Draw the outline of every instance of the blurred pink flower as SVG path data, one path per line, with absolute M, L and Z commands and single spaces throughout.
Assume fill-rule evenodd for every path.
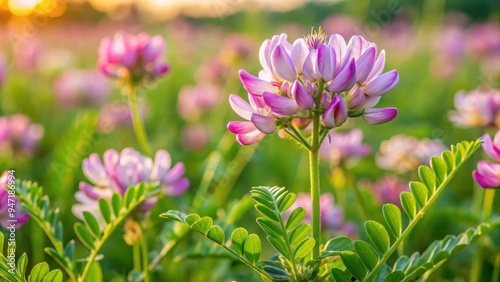
M 466 41 L 467 50 L 470 52 L 473 57 L 478 58 L 488 58 L 492 56 L 500 56 L 500 25 L 496 22 L 488 22 L 486 23 L 480 24 L 473 27 L 468 31 L 468 37 Z
M 353 233 L 357 231 L 351 227 L 354 227 L 344 220 L 344 213 L 343 209 L 339 206 L 335 205 L 333 196 L 330 194 L 322 194 L 320 198 L 320 214 L 322 229 L 327 232 L 338 234 L 346 234 L 343 232 Z M 310 194 L 308 193 L 298 193 L 296 201 L 286 212 L 285 210 L 284 216 L 288 217 L 294 209 L 301 207 L 306 210 L 306 215 L 303 223 L 307 223 L 311 224 L 312 220 L 312 210 Z
M 3 87 L 7 73 L 7 65 L 4 57 L 1 53 L 0 56 L 0 89 Z
M 375 183 L 367 183 L 375 198 L 377 202 L 381 205 L 387 203 L 391 203 L 400 206 L 400 193 L 404 191 L 409 191 L 408 187 L 409 183 L 406 181 L 402 181 L 394 176 L 387 176 L 377 180 Z
M 494 126 L 498 127 L 500 124 L 498 119 L 500 111 L 500 90 L 492 89 L 484 89 L 478 88 L 469 92 L 461 91 L 455 95 L 455 106 L 456 110 L 449 113 L 449 118 L 455 125 L 463 127 L 485 127 Z
M 73 108 L 85 106 L 94 106 L 102 104 L 110 94 L 110 89 L 107 79 L 96 71 L 74 70 L 69 70 L 57 77 L 54 83 L 54 92 L 59 103 L 65 107 L 69 108 Z
M 402 135 L 396 135 L 387 140 L 383 141 L 380 146 L 380 150 L 376 155 L 376 161 L 378 166 L 384 169 L 391 170 L 399 173 L 403 173 L 415 170 L 421 165 L 429 165 L 430 158 L 441 154 L 446 148 L 440 140 L 423 139 L 419 140 L 413 137 L 408 136 Z
M 99 46 L 98 51 L 99 59 L 98 64 L 99 68 L 103 74 L 109 77 L 128 80 L 132 83 L 137 83 L 146 78 L 154 79 L 162 76 L 169 72 L 170 68 L 163 60 L 165 45 L 163 38 L 159 36 L 150 37 L 147 33 L 142 33 L 135 35 L 120 32 L 115 34 L 113 39 L 107 37 L 102 40 Z
M 23 72 L 36 72 L 39 68 L 40 61 L 43 55 L 43 49 L 42 45 L 39 40 L 35 39 L 30 40 L 17 45 L 14 50 L 14 64 Z
M 339 14 L 334 15 L 330 16 L 323 21 L 322 26 L 324 30 L 327 34 L 338 34 L 344 37 L 350 37 L 357 34 L 361 31 L 362 23 L 356 19 L 347 15 Z
M 164 150 L 157 151 L 154 160 L 146 156 L 131 148 L 126 148 L 119 152 L 113 149 L 109 149 L 104 153 L 102 162 L 98 155 L 94 153 L 87 158 L 83 160 L 82 170 L 85 175 L 93 185 L 84 182 L 80 182 L 80 190 L 74 195 L 79 203 L 73 206 L 73 212 L 77 217 L 82 218 L 83 211 L 88 210 L 90 211 L 98 205 L 98 198 L 104 198 L 110 200 L 112 193 L 117 192 L 123 195 L 127 189 L 140 183 L 159 183 L 163 192 L 167 195 L 172 196 L 177 196 L 182 194 L 189 188 L 189 181 L 184 176 L 185 168 L 182 163 L 177 163 L 172 167 L 172 161 L 169 153 Z M 145 212 L 151 209 L 157 202 L 159 196 L 152 196 L 144 201 L 139 208 L 140 211 Z
M 14 223 L 17 229 L 22 226 L 29 218 L 29 214 L 27 213 L 22 214 L 20 211 L 21 209 L 21 203 L 17 197 L 10 197 L 9 191 L 13 191 L 8 187 L 15 184 L 14 177 L 9 171 L 5 171 L 0 177 L 0 225 L 7 229 Z M 7 220 L 15 220 L 15 222 L 10 222 Z
M 235 34 L 227 35 L 222 44 L 220 55 L 222 61 L 229 65 L 233 65 L 239 61 L 245 60 L 251 52 L 253 47 L 253 41 L 248 38 L 241 35 Z
M 40 125 L 31 123 L 30 119 L 26 116 L 21 114 L 16 114 L 16 115 L 0 117 L 0 155 L 22 155 L 31 156 L 37 151 L 38 144 L 42 137 L 44 132 L 43 127 Z
M 195 121 L 200 119 L 204 113 L 206 113 L 213 109 L 215 106 L 221 102 L 221 90 L 217 87 L 210 84 L 200 84 L 195 86 L 186 86 L 181 89 L 179 93 L 178 102 L 178 109 L 180 114 L 182 118 L 188 121 Z
M 215 84 L 220 84 L 224 83 L 227 79 L 229 67 L 225 64 L 218 58 L 211 58 L 211 59 L 204 61 L 200 66 L 196 72 L 196 76 L 202 83 Z
M 206 147 L 210 140 L 210 134 L 209 130 L 208 125 L 202 124 L 187 124 L 182 130 L 182 145 L 187 149 L 191 151 L 198 151 L 202 150 Z
M 346 133 L 339 133 L 331 130 L 321 145 L 319 152 L 321 158 L 334 165 L 339 165 L 369 154 L 371 150 L 370 146 L 362 143 L 363 134 L 361 130 L 357 129 L 354 129 Z
M 108 133 L 113 131 L 117 127 L 121 127 L 132 126 L 132 120 L 129 106 L 125 103 L 119 102 L 113 102 L 106 105 L 101 109 L 98 120 L 97 125 L 98 130 L 104 133 Z M 139 100 L 139 114 L 143 120 L 147 116 L 147 110 L 148 106 L 144 100 Z

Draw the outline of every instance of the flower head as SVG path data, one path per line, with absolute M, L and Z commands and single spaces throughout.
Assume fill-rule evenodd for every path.
M 102 40 L 99 46 L 98 51 L 99 58 L 98 65 L 102 73 L 109 77 L 127 80 L 133 83 L 137 83 L 146 78 L 154 79 L 162 76 L 169 72 L 170 68 L 168 64 L 162 60 L 165 49 L 165 44 L 163 38 L 159 36 L 150 37 L 147 33 L 142 33 L 135 35 L 119 32 L 112 39 L 107 37 Z
M 98 207 L 98 199 L 103 198 L 110 199 L 112 193 L 116 192 L 124 195 L 127 189 L 140 183 L 146 183 L 150 184 L 159 183 L 163 192 L 167 195 L 172 196 L 177 196 L 183 194 L 189 186 L 189 181 L 184 176 L 185 167 L 182 163 L 178 163 L 172 166 L 172 161 L 169 153 L 164 150 L 157 151 L 154 160 L 146 156 L 131 148 L 126 148 L 119 152 L 113 149 L 109 149 L 103 154 L 103 162 L 97 154 L 91 154 L 88 158 L 84 159 L 82 167 L 84 175 L 89 179 L 92 185 L 85 182 L 80 182 L 80 189 L 75 196 L 80 203 L 73 207 L 73 212 L 77 217 L 81 217 L 83 211 Z M 157 195 L 147 199 L 139 207 L 140 211 L 146 211 L 152 208 L 157 202 Z
M 394 176 L 387 176 L 382 178 L 381 178 L 374 183 L 369 183 L 368 186 L 372 192 L 372 193 L 379 204 L 390 203 L 400 206 L 400 193 L 404 191 L 408 191 L 408 181 L 402 181 L 398 178 Z
M 82 106 L 89 106 L 100 105 L 105 101 L 109 94 L 109 86 L 107 80 L 100 74 L 94 71 L 76 70 L 72 70 L 65 72 L 57 78 L 54 84 L 54 91 L 59 103 L 65 107 L 72 108 Z
M 500 131 L 499 129 L 492 140 L 489 134 L 485 134 L 482 138 L 483 142 L 482 147 L 484 151 L 489 157 L 495 161 L 495 163 L 490 162 L 482 160 L 478 162 L 477 166 L 477 170 L 473 170 L 473 177 L 476 182 L 479 185 L 484 188 L 496 188 L 500 186 Z
M 38 144 L 42 137 L 44 131 L 42 126 L 37 124 L 33 124 L 27 116 L 20 114 L 10 116 L 0 117 L 0 155 L 18 155 L 31 156 L 37 151 Z
M 7 220 L 15 220 L 16 227 L 19 227 L 25 223 L 29 218 L 29 214 L 25 213 L 23 215 L 20 211 L 20 203 L 17 197 L 12 197 L 8 191 L 11 191 L 8 186 L 15 185 L 14 177 L 9 171 L 5 171 L 0 177 L 0 225 L 4 227 L 4 228 L 8 228 L 12 223 Z M 14 212 L 8 210 L 14 206 Z
M 500 123 L 499 119 L 500 117 L 500 91 L 495 89 L 475 89 L 468 93 L 461 91 L 455 95 L 455 105 L 456 111 L 451 112 L 449 116 L 450 120 L 457 125 L 463 127 L 485 127 L 494 126 L 499 127 Z
M 201 84 L 194 86 L 187 86 L 182 88 L 179 93 L 178 104 L 178 109 L 180 114 L 182 118 L 188 121 L 194 121 L 199 120 L 202 116 L 202 114 L 207 112 L 212 109 L 218 104 L 220 103 L 221 97 L 221 92 L 219 88 L 210 84 Z
M 400 173 L 411 171 L 416 169 L 421 165 L 425 165 L 429 164 L 430 158 L 433 156 L 439 155 L 442 151 L 446 149 L 440 140 L 435 140 L 425 139 L 419 140 L 413 137 L 402 135 L 397 135 L 381 143 L 379 152 L 376 156 L 376 163 L 382 168 L 394 171 Z
M 290 44 L 286 34 L 277 35 L 263 42 L 260 49 L 259 57 L 262 68 L 257 77 L 243 70 L 239 72 L 241 81 L 251 100 L 258 100 L 258 108 L 266 110 L 266 119 L 259 120 L 266 125 L 264 130 L 255 125 L 257 131 L 246 127 L 244 131 L 252 133 L 251 142 L 239 142 L 244 145 L 256 142 L 266 134 L 270 134 L 279 129 L 280 135 L 287 134 L 293 120 L 311 120 L 314 113 L 321 113 L 321 126 L 327 129 L 341 126 L 348 118 L 361 116 L 370 124 L 378 124 L 390 121 L 397 115 L 397 110 L 393 108 L 373 109 L 382 96 L 395 87 L 399 80 L 398 72 L 394 70 L 383 73 L 385 62 L 385 53 L 383 49 L 377 56 L 377 46 L 360 36 L 353 36 L 347 45 L 342 35 L 336 34 L 329 37 L 320 29 L 303 38 L 299 38 Z M 229 129 L 238 135 L 237 140 L 241 140 L 240 130 L 234 131 Z M 230 97 L 231 106 L 234 104 L 235 97 Z M 235 110 L 241 117 L 241 110 Z
M 353 159 L 368 155 L 371 150 L 370 146 L 362 143 L 362 139 L 363 135 L 361 130 L 357 129 L 354 129 L 346 133 L 340 133 L 333 131 L 329 132 L 327 136 L 321 145 L 319 152 L 321 158 L 329 162 L 334 165 L 339 165 Z

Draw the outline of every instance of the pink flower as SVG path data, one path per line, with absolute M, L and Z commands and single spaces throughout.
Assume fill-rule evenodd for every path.
M 104 76 L 94 71 L 76 70 L 70 70 L 59 76 L 54 83 L 54 91 L 59 103 L 65 107 L 70 108 L 85 106 L 90 106 L 101 105 L 106 99 L 110 92 L 108 83 Z
M 210 84 L 201 84 L 194 86 L 187 86 L 182 88 L 179 93 L 178 104 L 178 109 L 180 114 L 183 119 L 190 121 L 194 121 L 199 120 L 202 116 L 202 114 L 206 113 L 214 108 L 221 100 L 221 90 L 217 87 Z
M 182 194 L 189 188 L 189 181 L 184 176 L 185 168 L 182 163 L 177 163 L 172 167 L 172 161 L 169 153 L 164 150 L 157 151 L 154 160 L 146 156 L 131 148 L 126 148 L 119 152 L 113 149 L 109 149 L 104 153 L 102 162 L 98 155 L 94 153 L 87 158 L 83 160 L 82 170 L 84 174 L 90 181 L 93 185 L 84 182 L 80 182 L 80 191 L 75 194 L 76 198 L 80 203 L 73 206 L 73 212 L 77 217 L 81 217 L 83 211 L 92 209 L 96 205 L 99 198 L 103 198 L 110 199 L 112 193 L 117 192 L 123 195 L 127 189 L 140 183 L 148 183 L 153 184 L 157 182 L 161 185 L 162 190 L 166 195 L 173 196 L 177 196 Z M 139 208 L 143 212 L 147 211 L 153 207 L 157 201 L 157 195 L 147 199 Z
M 379 204 L 390 203 L 400 206 L 400 193 L 404 191 L 408 191 L 409 183 L 405 181 L 402 181 L 396 177 L 392 176 L 387 176 L 378 180 L 374 183 L 368 184 L 375 198 Z
M 475 182 L 483 188 L 498 188 L 500 185 L 500 164 L 492 163 L 482 160 L 477 163 L 477 170 L 474 170 L 472 174 Z
M 402 135 L 397 135 L 381 143 L 379 152 L 376 156 L 376 161 L 379 167 L 401 173 L 411 171 L 416 169 L 421 165 L 428 165 L 431 157 L 433 156 L 440 155 L 442 151 L 446 149 L 440 140 L 435 140 L 425 139 L 419 140 L 413 137 Z
M 101 132 L 106 133 L 112 132 L 115 128 L 119 127 L 123 127 L 132 126 L 132 120 L 129 106 L 125 103 L 117 102 L 116 101 L 111 103 L 104 106 L 101 110 L 98 118 L 97 127 Z M 145 100 L 139 100 L 139 113 L 142 119 L 146 118 L 148 111 L 147 112 L 148 106 Z
M 0 90 L 4 84 L 6 75 L 7 75 L 7 66 L 5 60 L 5 59 L 1 53 L 0 56 Z
M 362 139 L 363 135 L 361 130 L 357 129 L 354 129 L 346 133 L 340 133 L 333 131 L 329 132 L 327 136 L 321 145 L 319 152 L 321 158 L 329 162 L 334 165 L 339 165 L 353 159 L 368 155 L 371 150 L 370 146 L 366 144 L 362 144 Z
M 467 93 L 463 91 L 458 92 L 455 96 L 455 103 L 456 111 L 452 111 L 449 115 L 451 121 L 458 126 L 465 127 L 485 127 L 494 126 L 498 127 L 497 118 L 499 116 L 500 106 L 500 91 L 495 89 L 476 89 Z
M 17 197 L 10 197 L 9 191 L 14 190 L 9 187 L 15 187 L 14 177 L 11 172 L 5 171 L 0 177 L 0 223 L 4 228 L 8 228 L 11 224 L 15 224 L 17 229 L 18 228 L 23 225 L 29 218 L 29 214 L 25 213 L 23 215 L 20 211 L 21 205 Z M 15 220 L 15 222 L 11 222 L 11 220 Z
M 44 131 L 42 126 L 37 124 L 33 124 L 27 116 L 20 114 L 10 116 L 0 117 L 0 155 L 11 155 L 15 154 L 29 156 L 35 154 L 38 144 L 42 137 Z
M 102 40 L 99 46 L 98 51 L 99 58 L 98 65 L 102 73 L 109 77 L 114 78 L 129 80 L 133 83 L 137 83 L 146 78 L 154 79 L 162 76 L 169 72 L 170 68 L 163 60 L 165 48 L 164 40 L 159 36 L 150 37 L 147 33 L 142 33 L 135 35 L 120 32 L 115 34 L 113 39 L 107 37 Z
M 482 147 L 485 153 L 496 162 L 500 162 L 500 129 L 495 135 L 493 141 L 491 138 L 489 134 L 485 134 L 482 138 L 483 142 Z

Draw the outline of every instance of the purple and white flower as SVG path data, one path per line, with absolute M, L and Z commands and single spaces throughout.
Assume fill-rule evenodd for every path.
M 0 155 L 14 155 L 31 156 L 37 151 L 38 145 L 43 135 L 44 131 L 43 127 L 38 124 L 33 124 L 27 116 L 20 114 L 16 114 L 16 115 L 0 117 Z
M 15 185 L 14 176 L 8 172 L 10 171 L 5 171 L 0 177 L 0 225 L 5 228 L 7 228 L 13 223 L 7 220 L 16 220 L 15 225 L 19 227 L 26 223 L 29 218 L 29 213 L 21 213 L 21 205 L 17 197 L 11 197 L 9 191 L 13 190 L 8 188 L 11 185 Z M 13 207 L 14 211 L 13 213 L 10 209 Z
M 323 142 L 319 150 L 320 159 L 321 158 L 334 165 L 339 165 L 369 154 L 371 150 L 370 145 L 362 143 L 363 134 L 361 130 L 357 129 L 354 129 L 346 133 L 339 133 L 334 131 L 330 131 Z

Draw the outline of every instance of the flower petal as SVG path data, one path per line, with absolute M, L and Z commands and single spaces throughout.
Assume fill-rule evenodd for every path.
M 384 68 L 385 64 L 385 50 L 382 50 L 378 56 L 374 64 L 370 73 L 366 79 L 366 81 L 370 81 L 374 78 L 379 76 L 382 72 Z
M 364 108 L 365 100 L 365 95 L 359 87 L 355 86 L 348 92 L 346 99 L 347 101 L 347 108 L 350 110 L 360 110 Z
M 271 134 L 275 132 L 277 128 L 276 126 L 276 122 L 274 118 L 265 116 L 259 114 L 253 113 L 251 119 L 252 123 L 254 124 L 257 129 L 263 133 L 267 134 Z
M 495 188 L 499 186 L 500 186 L 500 179 L 497 177 L 490 177 L 480 174 L 478 171 L 474 170 L 472 174 L 474 181 L 483 188 Z
M 240 70 L 239 72 L 239 76 L 245 90 L 249 93 L 253 95 L 261 96 L 265 91 L 278 93 L 278 91 L 277 87 L 273 86 L 271 83 L 258 78 L 250 74 L 244 70 Z
M 386 93 L 396 86 L 399 81 L 399 76 L 397 70 L 392 70 L 379 76 L 367 84 L 363 89 L 364 93 L 370 96 L 378 96 L 382 95 Z
M 282 79 L 289 81 L 294 81 L 297 76 L 292 59 L 291 59 L 283 45 L 277 45 L 273 51 L 271 56 L 271 60 L 274 72 L 278 76 Z
M 335 51 L 333 47 L 329 45 L 320 45 L 318 52 L 317 59 L 318 69 L 320 74 L 324 81 L 329 81 L 333 79 L 335 71 L 336 65 L 336 56 Z
M 281 96 L 281 95 L 268 92 L 265 92 L 263 96 L 264 100 L 271 110 L 272 112 L 277 114 L 286 116 L 295 114 L 299 109 L 299 108 L 296 101 L 292 99 L 285 97 Z
M 303 38 L 300 38 L 295 41 L 292 46 L 290 55 L 295 69 L 298 74 L 301 74 L 305 60 L 309 52 L 309 50 Z
M 323 115 L 323 123 L 328 127 L 332 128 L 337 127 L 343 124 L 347 119 L 348 115 L 346 106 L 343 100 L 337 95 L 335 95 Z
M 237 142 L 241 144 L 242 145 L 250 145 L 255 143 L 261 140 L 261 139 L 266 135 L 258 130 L 256 130 L 251 132 L 239 134 L 236 137 Z
M 309 53 L 303 65 L 302 74 L 303 78 L 309 81 L 315 81 L 321 78 L 321 74 L 319 72 L 317 62 L 317 57 L 318 53 L 316 49 L 312 49 Z
M 339 71 L 339 72 L 336 76 L 332 81 L 328 87 L 330 91 L 337 93 L 341 92 L 346 91 L 352 88 L 356 82 L 356 67 L 354 59 L 351 59 L 349 63 L 345 65 L 345 67 Z
M 367 122 L 374 125 L 388 122 L 395 118 L 397 115 L 397 109 L 395 108 L 370 108 L 372 109 L 367 109 L 362 116 L 363 119 Z
M 250 120 L 251 116 L 251 115 L 254 111 L 252 107 L 247 102 L 237 95 L 231 94 L 229 97 L 229 101 L 232 108 L 238 115 L 245 119 Z
M 158 181 L 167 173 L 170 168 L 171 164 L 171 157 L 169 153 L 165 150 L 158 150 L 155 155 L 154 162 L 151 172 L 151 176 L 150 177 L 152 181 Z
M 365 50 L 361 56 L 356 61 L 356 76 L 357 82 L 364 82 L 370 73 L 375 63 L 376 47 L 372 46 Z
M 305 110 L 311 110 L 314 108 L 315 104 L 314 100 L 312 97 L 306 90 L 300 81 L 297 80 L 292 84 L 291 89 L 291 93 L 296 102 L 300 109 Z
M 249 121 L 233 121 L 228 123 L 227 127 L 229 131 L 235 134 L 249 133 L 250 132 L 257 130 L 257 129 L 253 123 Z
M 497 147 L 491 138 L 489 134 L 485 134 L 482 139 L 484 143 L 483 142 L 482 147 L 484 151 L 486 154 L 497 162 L 500 162 L 500 148 Z M 495 139 L 497 139 L 497 137 L 495 134 Z

